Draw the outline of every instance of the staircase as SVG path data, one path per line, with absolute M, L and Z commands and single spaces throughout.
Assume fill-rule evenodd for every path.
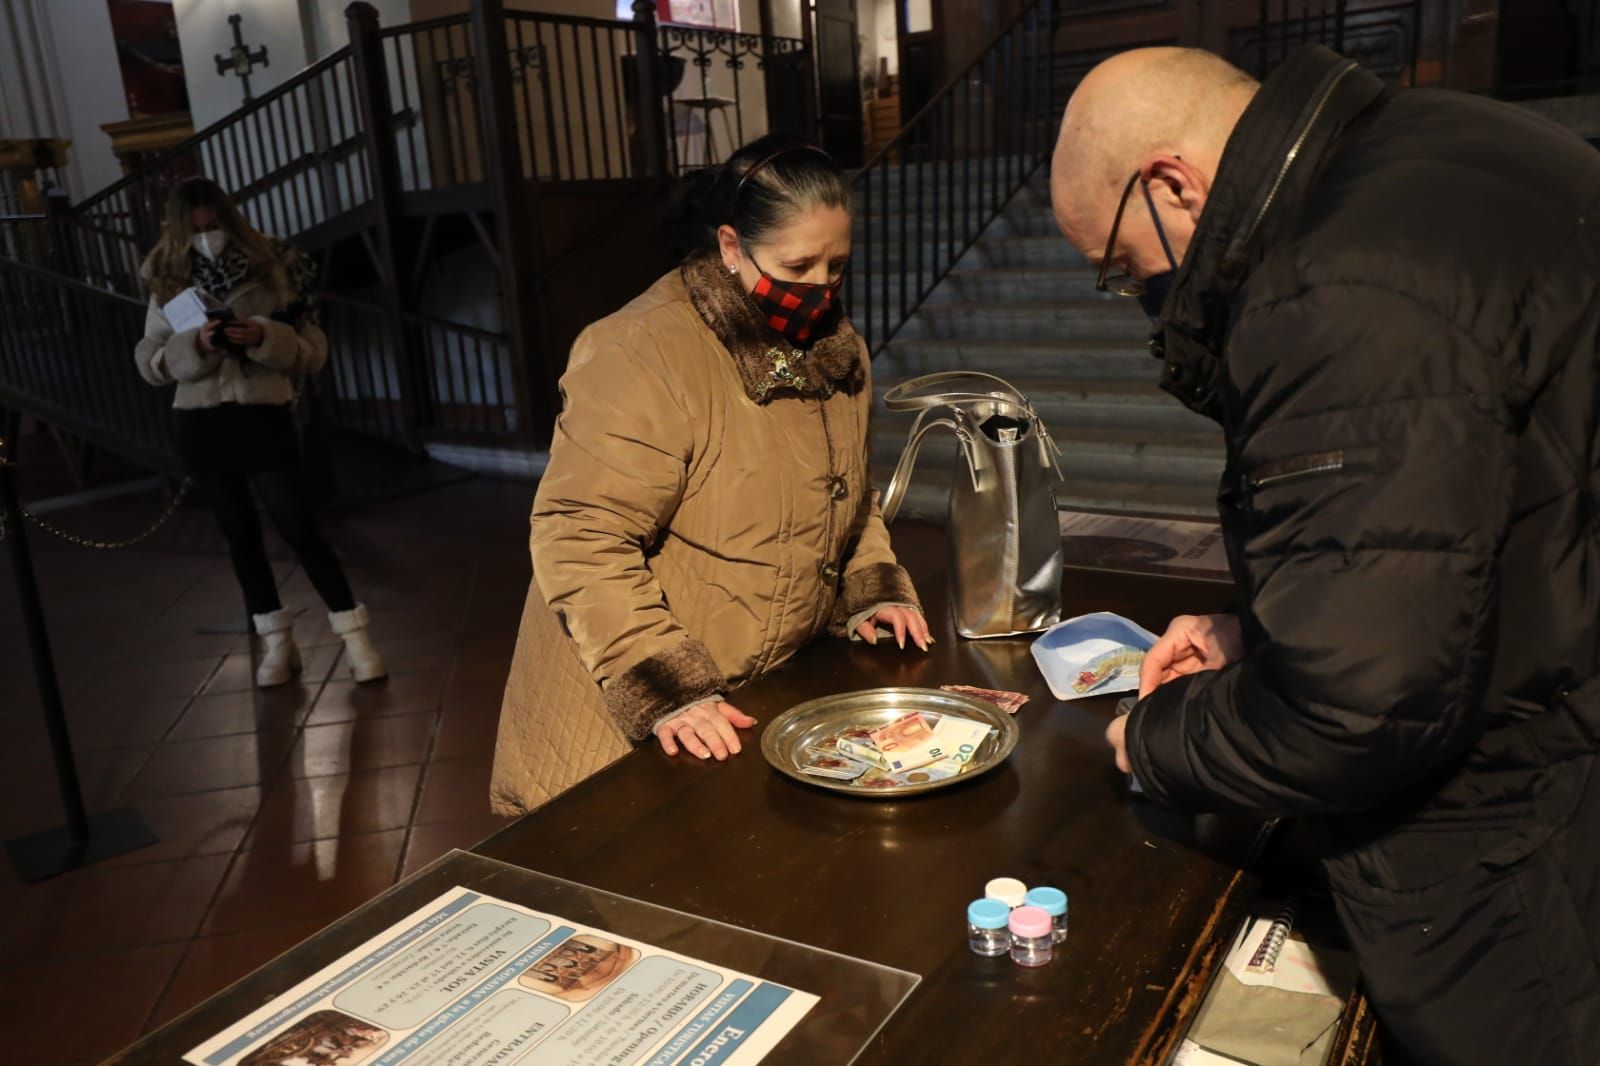
M 1057 501 L 1062 508 L 1157 514 L 1215 514 L 1215 490 L 1223 459 L 1221 435 L 1215 424 L 1189 411 L 1158 387 L 1160 364 L 1147 353 L 1148 322 L 1134 300 L 1094 292 L 1095 273 L 1061 235 L 1051 215 L 1047 174 L 1041 171 L 1030 178 L 875 357 L 874 482 L 883 489 L 907 438 L 913 415 L 886 411 L 880 397 L 895 383 L 924 374 L 961 369 L 980 370 L 1006 378 L 1028 394 L 1063 451 Z M 935 434 L 926 439 L 902 514 L 936 520 L 944 518 L 956 447 L 950 434 Z M 929 176 L 913 173 L 904 202 L 891 195 L 888 205 L 896 216 L 909 205 L 908 227 L 918 217 L 914 183 Z

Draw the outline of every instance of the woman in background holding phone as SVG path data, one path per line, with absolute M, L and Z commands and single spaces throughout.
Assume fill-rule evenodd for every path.
M 153 386 L 177 385 L 174 400 L 178 452 L 188 474 L 200 485 L 211 502 L 229 547 L 232 564 L 263 649 L 255 680 L 262 688 L 287 682 L 299 669 L 301 660 L 292 635 L 293 614 L 280 601 L 251 490 L 252 482 L 281 536 L 290 545 L 328 609 L 331 628 L 341 636 L 357 682 L 385 677 L 386 667 L 367 634 L 367 609 L 355 601 L 341 564 L 319 528 L 305 482 L 292 413 L 296 376 L 316 374 L 326 360 L 327 340 L 315 317 L 314 263 L 284 241 L 262 235 L 241 214 L 229 195 L 209 178 L 193 178 L 176 185 L 169 198 L 161 237 L 140 271 L 151 293 L 144 334 L 134 353 L 140 375 Z M 205 325 L 175 330 L 164 308 L 189 290 L 207 307 Z

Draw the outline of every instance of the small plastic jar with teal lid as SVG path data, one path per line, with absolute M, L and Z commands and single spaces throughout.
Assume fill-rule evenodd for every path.
M 1008 926 L 1011 908 L 1001 901 L 990 899 L 981 899 L 970 903 L 967 913 L 969 945 L 974 954 L 987 957 L 1004 956 L 1011 948 L 1011 936 Z
M 1066 941 L 1068 930 L 1068 898 L 1064 892 L 1053 887 L 1035 887 L 1027 893 L 1025 903 L 1029 906 L 1037 907 L 1047 913 L 1053 919 L 1052 942 L 1058 944 Z

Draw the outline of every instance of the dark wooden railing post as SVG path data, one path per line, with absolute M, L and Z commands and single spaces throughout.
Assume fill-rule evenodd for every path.
M 426 367 L 412 333 L 403 326 L 402 313 L 406 307 L 401 242 L 404 234 L 403 191 L 398 146 L 392 123 L 393 112 L 376 8 L 363 0 L 357 0 L 345 9 L 361 131 L 364 138 L 368 187 L 375 216 L 376 257 L 383 304 L 389 309 L 394 331 L 398 381 L 410 444 L 420 445 L 420 431 L 426 416 L 422 406 L 428 394 Z
M 636 41 L 635 56 L 637 101 L 635 176 L 654 177 L 667 173 L 667 148 L 663 115 L 662 68 L 655 0 L 634 0 L 632 7 Z
M 53 189 L 44 198 L 44 211 L 46 219 L 47 247 L 43 261 L 50 269 L 69 277 L 79 277 L 77 246 L 74 240 L 74 216 L 70 197 L 64 190 Z
M 504 330 L 510 343 L 519 437 L 544 444 L 552 430 L 558 406 L 559 353 L 552 351 L 545 336 L 538 278 L 542 255 L 537 196 L 538 176 L 523 173 L 503 0 L 471 0 L 471 20 L 476 66 L 483 166 L 495 208 L 496 239 L 501 280 Z
M 821 145 L 821 132 L 819 126 L 820 106 L 817 61 L 818 56 L 811 3 L 800 4 L 801 38 L 805 61 L 803 65 L 804 79 L 805 136 L 810 143 Z M 908 122 L 911 116 L 902 114 L 902 122 Z M 905 83 L 902 70 L 902 88 Z

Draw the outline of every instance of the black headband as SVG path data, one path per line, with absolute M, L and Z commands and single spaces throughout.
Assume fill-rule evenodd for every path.
M 730 218 L 735 212 L 739 198 L 747 182 L 759 171 L 776 159 L 784 155 L 797 152 L 812 152 L 820 155 L 832 165 L 833 157 L 823 149 L 817 146 L 808 144 L 797 144 L 780 148 L 764 157 L 747 169 L 740 178 L 730 199 Z

